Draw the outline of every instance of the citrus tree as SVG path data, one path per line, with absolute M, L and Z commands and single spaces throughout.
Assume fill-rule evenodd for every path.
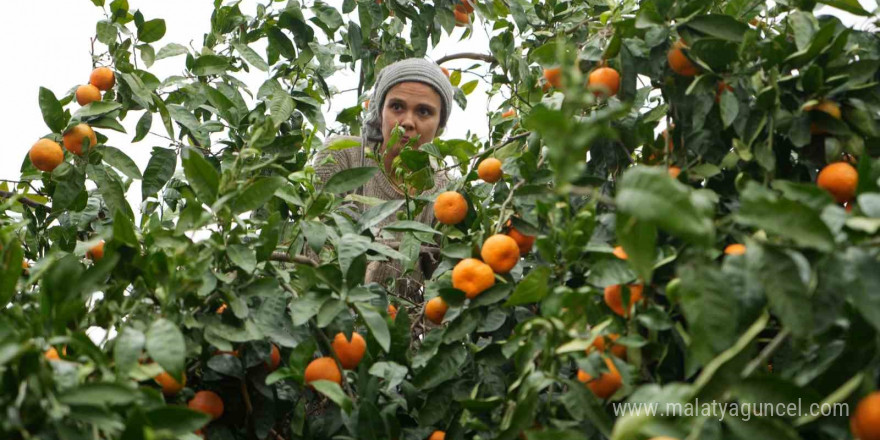
M 14 439 L 325 439 L 799 439 L 880 438 L 877 343 L 880 326 L 880 72 L 880 39 L 875 30 L 848 28 L 835 16 L 812 14 L 818 3 L 868 17 L 856 0 L 713 1 L 696 0 L 582 1 L 343 0 L 340 10 L 322 2 L 262 1 L 253 16 L 243 14 L 237 2 L 216 2 L 201 47 L 157 43 L 166 33 L 163 19 L 145 16 L 125 0 L 91 0 L 100 10 L 90 83 L 59 92 L 40 88 L 38 102 L 48 129 L 24 159 L 19 186 L 2 191 L 0 299 L 0 437 Z M 383 201 L 359 195 L 357 189 L 383 169 L 351 168 L 320 182 L 315 172 L 335 150 L 360 147 L 346 140 L 323 145 L 333 131 L 357 135 L 368 93 L 380 68 L 402 58 L 419 57 L 458 28 L 490 33 L 490 53 L 457 53 L 438 61 L 473 58 L 475 66 L 450 72 L 459 107 L 482 80 L 497 103 L 487 138 L 440 139 L 402 153 L 393 167 L 409 198 Z M 706 413 L 620 413 L 617 403 L 707 403 L 728 404 L 849 404 L 849 414 L 764 414 L 750 419 Z M 417 298 L 397 296 L 396 281 L 364 284 L 368 263 L 400 263 L 404 277 L 418 266 L 430 274 Z M 359 105 L 341 110 L 330 129 L 320 109 L 335 96 L 325 80 L 344 68 L 358 73 Z M 165 137 L 142 170 L 125 153 L 140 147 L 151 131 Z M 125 119 L 138 120 L 130 145 L 107 145 L 106 130 L 124 132 Z M 161 79 L 149 71 L 155 61 L 167 58 L 180 62 L 180 74 Z M 267 74 L 263 84 L 247 86 L 238 76 L 255 68 Z M 142 204 L 133 209 L 127 187 L 140 179 Z M 412 221 L 424 209 L 434 209 L 436 225 Z M 433 177 L 440 168 L 454 177 L 443 187 Z M 93 328 L 105 329 L 103 339 L 85 334 Z

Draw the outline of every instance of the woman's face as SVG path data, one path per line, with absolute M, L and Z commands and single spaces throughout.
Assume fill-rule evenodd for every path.
M 417 146 L 433 141 L 438 132 L 441 118 L 442 102 L 438 93 L 431 87 L 425 84 L 417 82 L 405 82 L 396 85 L 390 89 L 386 96 L 382 113 L 382 134 L 385 141 L 383 148 L 386 158 L 391 160 L 398 155 L 409 139 L 418 137 Z M 397 145 L 391 146 L 387 145 L 394 127 L 399 124 L 405 131 Z

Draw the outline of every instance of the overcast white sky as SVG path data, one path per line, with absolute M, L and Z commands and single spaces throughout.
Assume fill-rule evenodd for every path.
M 102 12 L 88 0 L 35 0 L 8 2 L 6 13 L 0 15 L 0 47 L 6 61 L 0 75 L 3 79 L 6 104 L 0 110 L 3 120 L 8 128 L 4 133 L 6 148 L 12 154 L 0 164 L 0 179 L 17 179 L 20 175 L 20 166 L 32 144 L 49 131 L 42 120 L 37 98 L 39 86 L 48 87 L 59 97 L 74 86 L 87 82 L 91 67 L 89 52 L 90 39 L 95 33 L 95 23 L 102 18 Z M 165 18 L 168 31 L 162 40 L 154 44 L 156 50 L 171 42 L 201 47 L 202 36 L 208 30 L 213 1 L 209 0 L 129 0 L 131 10 L 140 9 L 146 19 Z M 488 132 L 486 86 L 482 82 L 470 96 L 467 112 L 456 107 L 444 138 L 463 137 L 469 130 L 484 137 Z M 121 149 L 134 159 L 142 171 L 146 166 L 152 146 L 168 146 L 167 141 L 153 136 L 133 145 L 130 140 L 134 135 L 134 126 L 141 112 L 134 112 L 123 122 L 129 133 L 121 134 L 108 130 L 100 130 L 111 139 L 108 144 Z M 488 53 L 488 38 L 482 28 L 475 28 L 476 33 L 466 42 L 457 42 L 463 31 L 457 28 L 452 38 L 444 38 L 440 46 L 429 51 L 429 58 L 436 59 L 448 54 L 467 51 Z M 182 71 L 183 56 L 158 61 L 150 70 L 161 79 Z M 338 111 L 356 103 L 356 91 L 335 96 L 333 105 L 325 115 L 328 124 L 332 124 Z M 356 87 L 355 75 L 342 75 L 331 84 L 342 90 Z M 267 74 L 252 69 L 255 73 L 241 77 L 256 91 Z M 128 198 L 137 213 L 140 201 L 140 184 L 136 181 L 128 191 Z M 865 22 L 865 18 L 856 18 L 829 8 L 823 8 L 822 12 L 841 16 L 846 22 L 859 26 Z M 255 9 L 257 0 L 244 0 L 242 10 L 250 15 Z M 446 63 L 447 67 L 465 68 L 473 64 L 469 59 Z M 859 0 L 868 11 L 877 8 L 876 0 Z M 342 0 L 328 0 L 330 4 L 341 9 Z M 154 123 L 154 131 L 163 133 L 157 119 Z M 466 74 L 462 82 L 477 78 Z M 74 111 L 79 107 L 74 103 L 70 108 Z

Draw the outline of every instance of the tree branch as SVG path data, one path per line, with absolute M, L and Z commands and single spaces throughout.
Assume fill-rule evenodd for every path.
M 44 208 L 49 209 L 50 207 L 41 203 L 32 200 L 25 197 L 21 197 L 16 200 L 25 205 L 35 208 L 40 207 Z M 0 191 L 0 197 L 8 199 L 14 197 L 19 196 L 19 194 L 5 191 Z
M 484 54 L 478 53 L 460 53 L 456 54 L 453 54 L 442 57 L 435 62 L 439 65 L 451 60 L 462 59 L 471 59 L 483 61 L 490 63 L 497 63 L 497 60 L 491 55 Z

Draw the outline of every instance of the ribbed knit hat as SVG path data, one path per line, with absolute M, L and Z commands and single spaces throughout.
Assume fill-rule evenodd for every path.
M 411 58 L 398 61 L 383 68 L 378 74 L 362 129 L 362 147 L 372 143 L 381 145 L 383 141 L 382 130 L 382 110 L 386 95 L 391 88 L 402 82 L 420 82 L 432 87 L 440 96 L 442 103 L 441 118 L 439 128 L 445 127 L 451 113 L 454 96 L 454 90 L 449 80 L 436 63 L 420 58 Z

